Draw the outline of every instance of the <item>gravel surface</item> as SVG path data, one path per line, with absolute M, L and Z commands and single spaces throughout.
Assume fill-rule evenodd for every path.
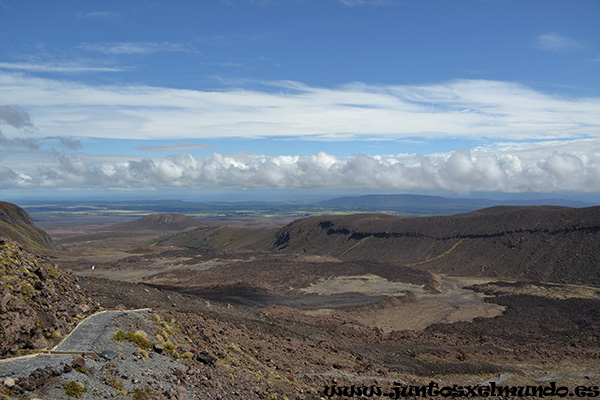
M 92 350 L 99 354 L 105 352 L 114 352 L 118 354 L 112 361 L 102 358 L 85 358 L 86 373 L 79 372 L 74 370 L 57 378 L 55 382 L 46 389 L 45 398 L 52 399 L 65 398 L 66 393 L 63 385 L 75 381 L 85 385 L 87 391 L 83 394 L 82 399 L 114 398 L 130 398 L 136 389 L 145 390 L 149 388 L 156 393 L 169 395 L 172 390 L 178 386 L 177 380 L 174 374 L 176 370 L 188 371 L 188 366 L 166 355 L 160 355 L 153 351 L 148 351 L 148 358 L 142 355 L 137 345 L 127 340 L 113 341 L 116 332 L 121 331 L 126 332 L 131 328 L 147 331 L 151 330 L 153 323 L 149 312 L 126 313 L 116 317 L 92 345 Z

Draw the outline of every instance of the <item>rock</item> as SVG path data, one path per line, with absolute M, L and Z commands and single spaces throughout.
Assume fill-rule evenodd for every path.
M 23 390 L 31 392 L 35 390 L 36 390 L 37 387 L 35 379 L 29 378 L 23 380 L 19 382 L 19 385 Z
M 41 368 L 36 368 L 30 375 L 30 377 L 37 378 L 39 378 L 43 376 L 44 372 Z
M 68 373 L 72 371 L 73 369 L 73 367 L 69 365 L 64 365 L 63 370 L 64 373 Z
M 85 370 L 85 360 L 81 357 L 77 357 L 71 364 L 74 370 L 75 369 Z
M 44 369 L 52 376 L 59 376 L 63 373 L 62 372 L 59 368 L 52 366 L 48 366 Z
M 34 349 L 39 350 L 46 348 L 48 345 L 46 341 L 40 338 L 41 339 L 37 339 L 33 344 Z
M 184 387 L 180 386 L 171 389 L 170 395 L 169 398 L 171 400 L 189 400 L 189 396 L 187 391 Z
M 4 378 L 3 381 L 4 386 L 10 388 L 14 387 L 16 383 L 14 379 L 15 378 L 9 377 L 8 376 Z
M 103 358 L 107 360 L 112 360 L 116 358 L 119 354 L 118 352 L 110 350 L 105 350 L 99 354 L 99 357 Z
M 209 354 L 205 351 L 201 351 L 203 352 L 197 353 L 194 357 L 195 361 L 196 360 L 212 367 L 216 365 L 216 363 L 217 359 Z
M 12 296 L 10 293 L 11 292 L 7 289 L 5 289 L 2 299 L 0 302 L 0 311 L 2 312 L 6 312 L 6 307 L 9 301 L 11 300 Z
M 165 348 L 161 343 L 155 343 L 153 347 L 155 352 L 159 354 L 162 354 L 164 352 Z
M 42 281 L 46 281 L 48 278 L 48 271 L 44 268 L 40 266 L 38 266 L 34 271 L 34 272 Z

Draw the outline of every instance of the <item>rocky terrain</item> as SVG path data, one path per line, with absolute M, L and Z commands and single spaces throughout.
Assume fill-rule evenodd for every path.
M 47 258 L 37 256 L 24 250 L 19 243 L 0 236 L 0 286 L 1 290 L 0 311 L 0 356 L 12 355 L 25 353 L 29 350 L 37 350 L 49 347 L 56 343 L 73 328 L 75 324 L 87 315 L 97 309 L 98 305 L 83 294 L 74 277 L 67 271 L 62 270 Z
M 91 313 L 97 303 L 106 309 L 152 308 L 146 316 L 117 318 L 97 344 L 96 351 L 110 350 L 113 358 L 84 358 L 85 373 L 73 369 L 72 360 L 59 369 L 5 382 L 3 394 L 9 398 L 69 398 L 67 385 L 82 398 L 182 399 L 205 398 L 317 399 L 325 397 L 324 388 L 333 385 L 426 385 L 433 380 L 441 385 L 495 383 L 507 385 L 538 385 L 553 381 L 570 387 L 600 384 L 600 290 L 593 280 L 599 268 L 591 260 L 598 257 L 598 208 L 576 210 L 560 207 L 510 208 L 491 209 L 449 217 L 401 218 L 378 214 L 305 218 L 276 230 L 228 227 L 188 227 L 180 234 L 166 229 L 173 217 L 147 219 L 130 230 L 54 237 L 60 250 L 53 271 L 47 261 L 13 246 L 2 255 L 5 261 L 20 256 L 30 261 L 4 263 L 15 269 L 7 275 L 40 288 L 34 300 L 46 299 L 46 287 L 55 287 L 65 305 L 46 305 L 59 318 L 88 306 Z M 50 278 L 38 281 L 16 266 L 46 264 Z M 59 273 L 66 286 L 78 288 L 68 295 L 59 286 L 52 286 L 51 275 Z M 90 265 L 97 265 L 91 299 L 86 299 Z M 29 330 L 44 339 L 50 330 Z M 136 237 L 135 228 L 154 226 Z M 579 281 L 585 272 L 592 278 L 583 284 Z M 72 270 L 76 278 L 63 274 L 64 267 Z M 36 348 L 31 339 L 20 347 Z M 579 263 L 565 259 L 579 254 Z
M 583 284 L 600 284 L 600 273 L 596 260 L 600 250 L 600 207 L 576 208 L 552 206 L 512 207 L 502 206 L 449 216 L 407 218 L 383 214 L 364 214 L 310 217 L 295 221 L 277 231 L 246 228 L 244 232 L 236 228 L 197 228 L 162 239 L 159 245 L 192 248 L 248 249 L 276 254 L 304 254 L 327 257 L 342 261 L 376 261 L 421 269 L 431 272 L 468 276 L 479 276 Z

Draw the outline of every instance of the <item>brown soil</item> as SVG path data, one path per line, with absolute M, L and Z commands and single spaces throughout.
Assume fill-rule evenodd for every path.
M 484 380 L 508 372 L 514 381 L 523 380 L 530 382 L 533 378 L 553 372 L 576 371 L 600 371 L 600 347 L 599 300 L 583 299 L 558 300 L 532 296 L 502 296 L 489 300 L 506 308 L 504 314 L 491 318 L 477 318 L 473 321 L 431 325 L 423 330 L 403 330 L 386 332 L 372 325 L 364 317 L 370 312 L 415 304 L 416 300 L 410 296 L 391 299 L 370 307 L 328 312 L 324 315 L 309 312 L 299 313 L 296 309 L 280 306 L 257 308 L 211 302 L 196 296 L 135 284 L 100 279 L 94 284 L 94 298 L 108 308 L 122 304 L 126 307 L 150 307 L 164 310 L 183 323 L 187 330 L 203 338 L 207 336 L 220 343 L 234 343 L 242 349 L 251 349 L 288 376 L 310 375 L 300 380 L 291 380 L 291 387 L 303 386 L 304 390 L 332 382 L 331 371 L 342 371 L 349 374 L 427 383 L 429 379 L 453 384 Z M 583 376 L 566 381 L 590 384 Z
M 292 223 L 271 239 L 275 250 L 266 251 L 264 245 L 269 233 L 262 229 L 256 238 L 249 237 L 254 230 L 225 227 L 195 229 L 160 241 L 164 244 L 194 244 L 191 249 L 152 245 L 161 233 L 148 236 L 110 233 L 56 238 L 56 242 L 65 248 L 60 264 L 75 270 L 83 288 L 89 280 L 89 265 L 97 265 L 92 297 L 106 307 L 150 307 L 175 318 L 196 347 L 205 349 L 228 366 L 230 377 L 214 372 L 215 385 L 231 387 L 231 377 L 238 380 L 243 393 L 260 388 L 282 398 L 315 398 L 324 384 L 395 379 L 408 383 L 473 384 L 502 376 L 504 384 L 521 384 L 557 372 L 557 382 L 588 385 L 600 368 L 600 291 L 593 286 L 568 284 L 598 273 L 595 262 L 598 254 L 598 208 L 576 211 L 555 207 L 534 209 L 493 209 L 452 217 L 404 218 L 376 215 L 313 218 Z

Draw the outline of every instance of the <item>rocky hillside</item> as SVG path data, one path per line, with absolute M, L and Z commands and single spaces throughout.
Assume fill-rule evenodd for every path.
M 237 227 L 225 226 L 214 226 L 212 227 L 202 227 L 190 229 L 159 241 L 158 244 L 162 246 L 175 246 L 195 249 L 202 248 L 225 249 L 250 249 L 267 251 L 271 249 L 277 232 L 276 228 Z
M 28 252 L 15 242 L 0 236 L 0 314 L 0 357 L 22 353 L 24 351 L 51 347 L 73 328 L 76 323 L 98 307 L 83 295 L 74 277 L 54 265 L 47 259 Z
M 280 230 L 275 240 L 274 248 L 282 252 L 316 254 L 336 257 L 345 260 L 366 260 L 394 262 L 404 265 L 431 271 L 470 276 L 474 275 L 539 280 L 556 282 L 600 285 L 600 268 L 597 260 L 600 253 L 600 206 L 578 209 L 563 207 L 546 206 L 541 207 L 494 207 L 468 213 L 449 216 L 406 218 L 380 214 L 361 214 L 346 216 L 323 216 L 307 218 L 293 222 Z
M 0 233 L 12 240 L 16 241 L 29 250 L 46 252 L 54 248 L 54 244 L 48 234 L 44 231 L 36 226 L 28 213 L 17 205 L 11 203 L 0 201 Z

